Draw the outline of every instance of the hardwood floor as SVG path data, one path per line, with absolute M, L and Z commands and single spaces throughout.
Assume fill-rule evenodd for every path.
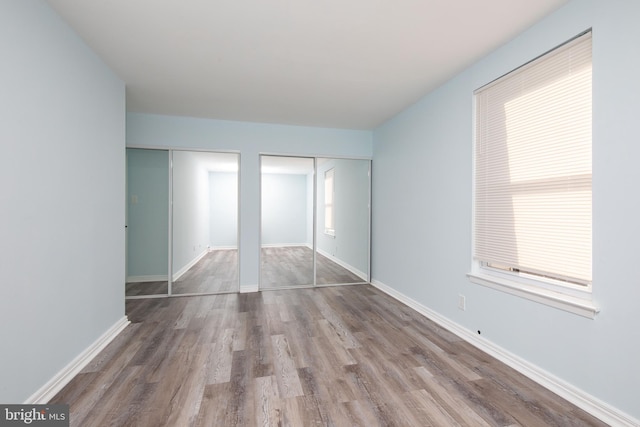
M 261 249 L 262 256 L 261 261 L 261 288 L 277 288 L 297 286 L 308 286 L 313 284 L 313 250 L 304 246 L 295 246 L 293 247 L 265 247 Z M 366 281 L 322 255 L 318 253 L 316 258 L 317 262 L 316 273 L 317 277 L 316 283 L 321 285 L 332 284 L 344 284 L 361 283 Z
M 267 291 L 247 294 L 225 294 L 196 297 L 127 300 L 126 304 L 128 317 L 133 322 L 50 402 L 70 404 L 71 426 L 502 426 L 600 426 L 604 424 L 369 285 Z

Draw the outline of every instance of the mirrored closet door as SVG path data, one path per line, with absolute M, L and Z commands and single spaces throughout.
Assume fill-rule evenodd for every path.
M 238 215 L 238 155 L 234 153 L 222 153 L 183 151 L 174 150 L 172 162 L 172 294 L 204 294 L 234 292 L 239 290 L 238 271 L 237 219 Z
M 370 237 L 369 211 L 370 207 L 370 160 L 317 158 L 316 205 L 316 285 L 365 283 L 369 281 Z
M 170 295 L 205 294 L 235 292 L 239 290 L 238 269 L 238 175 L 239 155 L 235 153 L 222 153 L 176 150 L 131 149 L 127 151 L 127 271 L 126 296 L 130 298 Z
M 364 283 L 369 282 L 370 236 L 370 160 L 289 157 L 283 156 L 261 155 L 261 262 L 260 289 L 273 289 L 306 286 Z
M 170 166 L 168 150 L 133 149 L 129 148 L 126 151 L 127 182 L 126 229 L 126 296 L 133 297 L 168 294 L 168 277 L 169 247 L 168 231 L 169 223 L 169 184 Z
M 313 221 L 314 158 L 270 156 L 261 156 L 261 264 L 260 287 L 265 289 L 274 288 L 287 288 L 299 286 L 312 286 L 314 282 Z

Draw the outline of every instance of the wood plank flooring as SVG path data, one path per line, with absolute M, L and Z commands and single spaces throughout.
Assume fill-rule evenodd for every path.
M 195 297 L 127 300 L 127 313 L 132 323 L 50 402 L 70 404 L 71 426 L 474 426 L 600 426 L 604 424 L 369 285 L 267 291 L 247 294 L 225 294 Z
M 313 285 L 313 250 L 304 246 L 296 246 L 292 247 L 265 247 L 261 249 L 261 288 L 276 288 L 309 285 Z M 362 283 L 366 281 L 324 256 L 318 253 L 316 258 L 317 262 L 316 273 L 317 277 L 316 283 L 321 285 L 332 284 L 343 284 Z

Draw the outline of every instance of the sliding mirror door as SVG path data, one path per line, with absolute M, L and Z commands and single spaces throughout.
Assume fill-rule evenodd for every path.
M 168 150 L 132 149 L 128 148 L 126 152 L 127 174 L 126 245 L 126 297 L 157 295 L 166 295 L 168 291 L 168 232 L 169 220 L 168 216 L 169 200 L 169 154 Z
M 316 285 L 364 283 L 369 281 L 370 237 L 370 160 L 317 158 L 316 190 Z
M 238 271 L 237 221 L 238 215 L 238 155 L 234 153 L 224 153 L 181 151 L 172 151 L 172 275 L 171 294 L 203 294 L 237 292 L 239 288 Z
M 313 194 L 314 158 L 268 156 L 264 155 L 261 158 L 261 266 L 260 287 L 264 289 L 303 286 L 314 285 L 313 234 Z

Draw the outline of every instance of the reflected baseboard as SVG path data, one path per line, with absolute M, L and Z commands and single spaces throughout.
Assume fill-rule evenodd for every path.
M 184 274 L 192 267 L 196 264 L 205 256 L 209 253 L 209 249 L 205 249 L 193 259 L 179 270 L 173 274 L 173 282 L 177 281 Z
M 168 277 L 165 273 L 165 275 L 149 275 L 133 276 L 129 276 L 126 278 L 126 282 L 129 283 L 153 282 L 155 282 L 167 281 Z
M 354 267 L 340 259 L 317 247 L 317 252 L 337 264 L 359 277 L 365 282 L 368 282 L 367 274 Z

